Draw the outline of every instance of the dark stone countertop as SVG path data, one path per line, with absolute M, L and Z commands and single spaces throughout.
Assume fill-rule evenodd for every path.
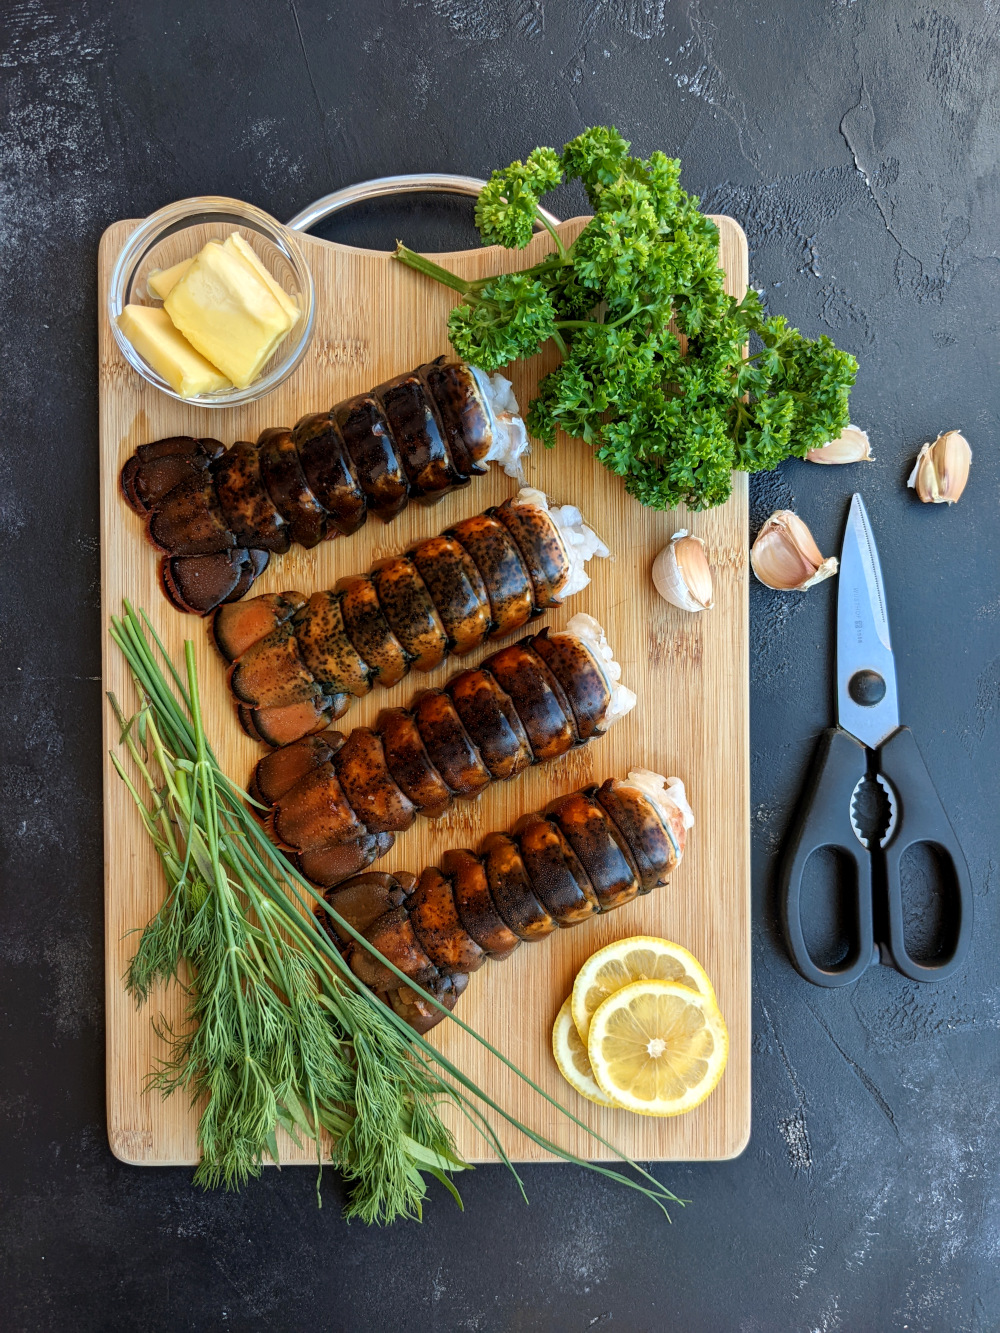
M 989 1330 L 999 1328 L 997 801 L 1000 790 L 1000 541 L 998 437 L 1000 16 L 993 0 L 819 0 L 806 6 L 789 0 L 357 0 L 353 3 L 6 0 L 0 9 L 0 308 L 5 429 L 0 492 L 4 753 L 0 770 L 3 1162 L 0 1179 L 3 1328 L 13 1330 L 547 1330 L 823 1330 Z M 529 1207 L 504 1169 L 479 1169 L 463 1183 L 464 1217 L 435 1185 L 422 1224 L 367 1231 L 341 1222 L 335 1185 L 317 1213 L 310 1170 L 269 1171 L 237 1197 L 196 1192 L 186 1170 L 128 1169 L 110 1156 L 104 1133 L 100 668 L 95 281 L 96 242 L 107 223 L 204 191 L 244 196 L 283 218 L 334 187 L 386 173 L 435 169 L 484 175 L 539 143 L 561 144 L 587 124 L 615 122 L 643 154 L 657 147 L 684 158 L 684 183 L 748 230 L 753 282 L 807 334 L 828 333 L 861 360 L 852 415 L 872 433 L 876 462 L 845 471 L 791 463 L 752 484 L 753 519 L 785 506 L 806 515 L 824 551 L 836 550 L 850 492 L 863 487 L 881 548 L 898 660 L 902 717 L 913 725 L 971 865 L 978 917 L 970 962 L 952 983 L 922 989 L 881 968 L 843 992 L 815 991 L 793 973 L 776 934 L 772 867 L 819 728 L 830 722 L 834 583 L 801 596 L 751 592 L 754 875 L 754 1128 L 749 1149 L 734 1163 L 656 1168 L 692 1204 L 668 1226 L 641 1200 L 565 1165 L 524 1170 Z M 467 205 L 414 203 L 359 211 L 327 234 L 365 244 L 459 245 L 472 238 Z M 919 444 L 950 427 L 965 429 L 976 453 L 968 491 L 956 509 L 916 505 L 903 481 Z

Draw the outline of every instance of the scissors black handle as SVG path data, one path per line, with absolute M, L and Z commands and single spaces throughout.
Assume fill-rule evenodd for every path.
M 968 952 L 972 931 L 973 909 L 972 887 L 967 863 L 909 728 L 900 726 L 879 750 L 878 771 L 893 787 L 898 806 L 895 827 L 883 850 L 886 891 L 886 917 L 883 948 L 889 952 L 886 961 L 913 981 L 939 981 L 948 978 L 961 966 Z M 952 950 L 924 964 L 913 959 L 905 946 L 900 866 L 907 849 L 919 843 L 935 847 L 953 876 L 955 893 L 948 910 Z
M 853 983 L 872 962 L 876 951 L 873 928 L 871 856 L 856 837 L 850 818 L 852 794 L 868 770 L 867 749 L 847 732 L 836 726 L 821 733 L 813 768 L 789 840 L 780 871 L 781 920 L 793 963 L 805 979 L 819 986 L 836 987 Z M 822 968 L 813 961 L 806 946 L 801 921 L 801 895 L 803 874 L 810 855 L 823 847 L 836 850 L 853 863 L 857 931 L 846 963 L 835 969 Z
M 967 863 L 909 728 L 900 726 L 879 749 L 877 771 L 889 783 L 896 806 L 894 826 L 884 848 L 868 850 L 859 842 L 850 819 L 852 795 L 868 769 L 868 752 L 862 744 L 841 728 L 829 728 L 820 737 L 816 758 L 780 870 L 781 917 L 790 954 L 797 969 L 810 983 L 834 988 L 852 983 L 878 958 L 912 980 L 922 982 L 946 980 L 961 966 L 968 952 L 972 932 L 973 896 Z M 854 871 L 856 931 L 847 960 L 837 968 L 822 968 L 809 956 L 801 921 L 802 879 L 810 855 L 823 847 L 837 850 L 852 863 Z M 901 875 L 901 862 L 908 849 L 920 843 L 936 848 L 953 878 L 955 892 L 948 913 L 951 950 L 924 963 L 914 959 L 905 945 Z M 872 876 L 873 859 L 879 869 L 879 938 L 876 942 Z

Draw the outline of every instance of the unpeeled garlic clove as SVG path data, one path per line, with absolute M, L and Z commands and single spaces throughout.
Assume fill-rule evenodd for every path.
M 838 571 L 838 561 L 834 556 L 824 559 L 805 523 L 793 511 L 782 510 L 774 512 L 760 530 L 751 550 L 750 559 L 755 576 L 767 586 L 781 591 L 804 590 L 830 577 Z
M 869 437 L 865 431 L 851 423 L 843 431 L 839 437 L 818 448 L 811 450 L 804 456 L 807 461 L 823 464 L 848 464 L 860 461 L 872 461 Z
M 971 448 L 961 432 L 953 430 L 941 433 L 933 443 L 925 443 L 921 449 L 907 483 L 909 487 L 914 489 L 923 503 L 956 503 L 965 489 L 971 464 Z
M 712 577 L 702 540 L 689 534 L 687 530 L 681 529 L 673 535 L 669 544 L 657 555 L 652 568 L 652 579 L 659 594 L 667 601 L 683 610 L 696 613 L 714 606 Z

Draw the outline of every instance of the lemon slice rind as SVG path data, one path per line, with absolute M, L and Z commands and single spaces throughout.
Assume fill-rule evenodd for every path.
M 703 967 L 690 951 L 672 941 L 650 936 L 633 936 L 612 943 L 594 953 L 582 966 L 575 979 L 571 998 L 573 1018 L 582 1041 L 587 1044 L 589 1027 L 597 1007 L 593 1002 L 592 992 L 604 990 L 607 996 L 624 985 L 637 980 L 651 979 L 628 968 L 623 961 L 630 954 L 649 952 L 658 955 L 658 968 L 670 975 L 662 975 L 659 979 L 685 985 L 715 1001 L 715 991 Z M 602 985 L 598 975 L 604 968 L 614 968 L 617 963 L 617 974 L 606 978 L 615 985 Z
M 589 1030 L 588 1053 L 595 1080 L 600 1089 L 618 1105 L 637 1114 L 660 1117 L 683 1115 L 703 1103 L 719 1083 L 728 1059 L 729 1035 L 714 996 L 704 995 L 680 984 L 654 979 L 633 982 L 608 997 L 595 1012 Z M 665 1001 L 671 1030 L 666 1032 L 667 1050 L 673 1037 L 678 1043 L 668 1064 L 676 1084 L 684 1089 L 675 1095 L 637 1096 L 633 1090 L 642 1077 L 651 1078 L 647 1058 L 641 1055 L 641 1036 L 650 1030 L 639 1020 L 653 1018 L 661 1019 Z M 693 1083 L 690 1074 L 704 1064 L 704 1073 Z M 678 1025 L 687 1031 L 676 1032 Z
M 594 1079 L 586 1049 L 579 1037 L 571 1014 L 571 997 L 567 997 L 560 1009 L 552 1029 L 552 1050 L 559 1071 L 568 1084 L 583 1097 L 600 1106 L 615 1108 L 621 1105 L 603 1091 Z

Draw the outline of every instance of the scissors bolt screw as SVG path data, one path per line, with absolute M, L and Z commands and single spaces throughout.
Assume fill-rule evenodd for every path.
M 886 694 L 886 681 L 878 672 L 871 669 L 866 668 L 857 671 L 852 675 L 848 683 L 848 692 L 852 700 L 860 706 L 873 706 L 881 702 Z

